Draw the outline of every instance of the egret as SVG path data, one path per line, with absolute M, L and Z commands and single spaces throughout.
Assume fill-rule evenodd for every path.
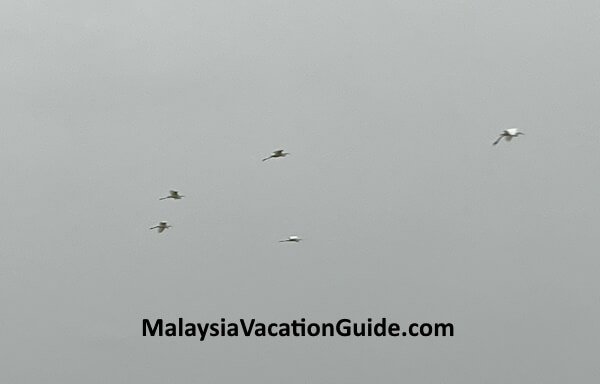
M 179 192 L 174 190 L 170 190 L 169 193 L 170 193 L 169 196 L 159 198 L 159 200 L 162 200 L 171 198 L 177 200 L 178 200 L 185 196 L 179 194 Z
M 269 157 L 262 159 L 262 161 L 265 161 L 271 158 L 285 157 L 286 156 L 290 154 L 288 153 L 286 153 L 282 150 L 277 150 L 273 152 Z
M 511 141 L 514 137 L 516 137 L 520 135 L 524 135 L 524 133 L 520 132 L 519 132 L 517 128 L 511 128 L 503 131 L 498 138 L 493 144 L 493 145 L 497 145 L 503 138 L 507 141 Z
M 162 233 L 164 230 L 173 227 L 170 225 L 168 225 L 166 221 L 160 221 L 158 225 L 150 228 L 150 230 L 154 229 L 158 229 L 158 233 Z
M 290 236 L 289 235 L 288 239 L 278 241 L 281 242 L 295 242 L 297 243 L 301 241 L 302 239 L 297 236 L 294 235 Z

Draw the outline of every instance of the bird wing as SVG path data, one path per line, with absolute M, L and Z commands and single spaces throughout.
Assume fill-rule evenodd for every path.
M 165 227 L 159 227 L 158 229 L 158 233 L 162 233 L 165 229 Z
M 493 145 L 497 145 L 502 139 L 504 136 L 505 135 L 500 135 L 493 143 Z
M 159 228 L 159 226 L 156 226 L 149 228 L 150 230 L 154 229 Z

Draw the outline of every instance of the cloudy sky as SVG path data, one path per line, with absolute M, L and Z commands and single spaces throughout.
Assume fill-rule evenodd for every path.
M 6 1 L 0 5 L 0 101 L 3 121 L 0 130 L 1 211 L 0 274 L 0 381 L 8 383 L 287 383 L 357 383 L 380 382 L 464 383 L 591 382 L 600 375 L 597 352 L 600 341 L 600 291 L 598 245 L 600 150 L 600 5 L 595 1 L 491 1 L 193 0 Z M 278 322 L 304 318 L 319 322 L 386 317 L 403 325 L 413 322 L 454 322 L 454 338 L 212 338 L 142 338 L 141 318 L 183 318 L 195 322 L 245 318 Z M 526 136 L 491 147 L 500 130 L 518 126 Z M 262 163 L 260 159 L 279 147 L 293 155 Z M 175 227 L 160 235 L 147 229 L 163 219 Z M 157 201 L 171 188 L 187 196 L 181 201 Z M 276 241 L 294 233 L 307 239 L 299 244 L 281 244 Z

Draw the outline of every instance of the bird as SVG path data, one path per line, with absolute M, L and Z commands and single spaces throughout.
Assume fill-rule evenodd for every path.
M 158 225 L 150 228 L 150 230 L 154 229 L 158 229 L 158 233 L 162 233 L 164 230 L 173 227 L 170 225 L 168 225 L 166 221 L 160 221 Z
M 262 160 L 263 162 L 271 158 L 285 157 L 286 156 L 290 154 L 288 153 L 286 153 L 282 150 L 275 150 L 270 156 L 263 159 Z
M 493 145 L 497 145 L 503 138 L 507 141 L 511 141 L 514 137 L 516 137 L 520 135 L 525 135 L 523 134 L 525 133 L 519 132 L 517 128 L 509 128 L 511 129 L 507 129 L 500 133 L 500 136 L 493 143 Z
M 301 241 L 302 239 L 297 236 L 293 235 L 284 240 L 280 240 L 279 242 L 295 242 L 297 243 Z
M 169 193 L 170 193 L 169 196 L 159 198 L 159 200 L 162 200 L 171 198 L 177 200 L 181 199 L 182 198 L 186 196 L 184 196 L 179 194 L 179 192 L 174 190 L 170 190 Z

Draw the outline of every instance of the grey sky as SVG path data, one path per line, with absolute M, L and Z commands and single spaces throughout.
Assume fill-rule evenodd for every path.
M 0 383 L 232 383 L 354 383 L 379 382 L 466 383 L 593 382 L 600 374 L 598 362 L 600 295 L 598 244 L 600 152 L 600 44 L 600 5 L 595 1 L 246 1 L 26 1 L 2 1 L 0 15 L 2 129 L 0 135 L 2 234 L 0 245 Z M 142 317 L 175 319 L 180 316 L 196 322 L 255 317 L 264 321 L 364 319 L 383 316 L 398 322 L 455 322 L 454 338 L 343 339 L 275 338 L 165 339 L 140 337 Z M 491 144 L 501 130 L 515 126 L 527 133 L 510 143 Z M 147 229 L 163 218 L 175 227 L 160 235 Z M 157 201 L 172 187 L 187 196 L 181 201 Z M 263 163 L 260 159 L 280 147 L 293 155 Z M 276 242 L 292 233 L 307 239 L 298 245 Z

